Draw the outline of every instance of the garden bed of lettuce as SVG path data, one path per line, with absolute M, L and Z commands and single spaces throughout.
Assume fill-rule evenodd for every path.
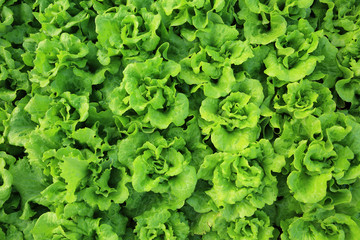
M 65 0 L 0 0 L 0 239 L 13 240 L 84 239 L 115 240 L 206 239 L 265 240 L 269 239 L 298 240 L 309 239 L 357 240 L 360 233 L 360 4 L 357 0 Z

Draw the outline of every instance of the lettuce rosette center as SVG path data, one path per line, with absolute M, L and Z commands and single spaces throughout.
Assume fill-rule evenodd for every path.
M 302 119 L 312 114 L 312 115 L 319 116 L 324 113 L 331 112 L 336 108 L 335 102 L 332 100 L 332 96 L 330 91 L 320 83 L 314 82 L 307 80 L 302 81 L 288 84 L 286 93 L 279 91 L 274 100 L 274 108 L 281 112 L 285 112 L 297 118 L 301 118 Z
M 173 178 L 181 173 L 186 166 L 184 162 L 185 160 L 182 154 L 177 150 L 171 147 L 171 143 L 169 147 L 166 142 L 163 142 L 164 145 L 157 146 L 147 141 L 138 151 L 138 157 L 134 161 L 134 169 L 133 182 L 134 188 L 138 191 L 144 191 L 165 192 L 169 187 L 169 181 L 175 180 Z
M 160 24 L 161 19 L 160 15 L 147 11 L 147 9 L 143 8 L 136 12 L 136 8 L 124 5 L 120 5 L 116 13 L 111 12 L 106 12 L 95 17 L 95 23 L 98 41 L 97 44 L 99 50 L 97 54 L 100 62 L 103 65 L 109 65 L 111 61 L 111 57 L 121 54 L 124 61 L 129 60 L 134 57 L 138 57 L 138 59 L 144 60 L 148 56 L 147 51 L 151 52 L 156 49 L 160 39 L 156 32 Z
M 276 181 L 271 172 L 278 172 L 285 163 L 283 158 L 275 154 L 270 143 L 266 141 L 263 141 L 253 144 L 238 154 L 222 153 L 216 153 L 205 157 L 204 162 L 199 168 L 198 177 L 211 182 L 212 188 L 205 193 L 214 201 L 215 205 L 221 209 L 222 213 L 227 219 L 231 219 L 239 217 L 249 216 L 254 213 L 256 209 L 261 208 L 266 204 L 271 204 L 274 200 L 271 193 L 277 191 Z
M 147 141 L 141 148 L 139 152 L 139 160 L 135 159 L 134 165 L 139 166 L 140 157 L 143 162 L 148 166 L 147 170 L 147 174 L 151 179 L 160 183 L 163 181 L 165 181 L 167 176 L 171 176 L 177 173 L 179 168 L 181 168 L 181 164 L 184 160 L 183 156 L 176 151 L 172 149 L 162 149 L 161 147 L 157 147 Z
M 189 101 L 185 94 L 176 91 L 175 77 L 180 73 L 180 65 L 171 60 L 165 61 L 161 58 L 157 56 L 144 62 L 138 62 L 130 64 L 124 69 L 124 79 L 120 86 L 113 90 L 113 96 L 110 101 L 110 107 L 114 113 L 121 116 L 125 115 L 131 118 L 127 113 L 131 108 L 139 115 L 143 115 L 144 122 L 150 122 L 153 126 L 161 129 L 165 129 L 172 123 L 178 126 L 183 124 L 189 110 Z
M 269 238 L 272 236 L 274 228 L 270 226 L 270 219 L 264 212 L 258 211 L 254 213 L 255 217 L 251 219 L 247 218 L 241 218 L 234 221 L 236 222 L 231 222 L 227 230 L 229 235 L 231 239 L 248 240 L 264 240 Z
M 134 231 L 139 239 L 159 240 L 162 239 L 176 239 L 185 240 L 189 232 L 189 228 L 188 223 L 183 214 L 178 212 L 171 212 L 163 208 L 157 209 L 153 208 L 142 215 L 136 218 L 137 224 Z
M 357 239 L 357 235 L 360 231 L 359 227 L 355 220 L 350 216 L 341 213 L 337 213 L 334 211 L 328 211 L 319 209 L 315 212 L 311 212 L 307 213 L 300 217 L 296 217 L 281 222 L 281 227 L 285 230 L 282 234 L 281 237 L 285 239 L 301 239 L 305 238 L 316 239 L 350 239 L 352 240 Z
M 225 118 L 242 120 L 247 118 L 246 113 L 246 109 L 245 109 L 250 99 L 250 96 L 242 93 L 235 93 L 226 98 L 222 101 L 221 101 L 219 105 L 220 109 L 219 109 L 218 113 Z
M 278 86 L 282 86 L 286 83 L 298 81 L 313 73 L 318 63 L 324 60 L 324 56 L 319 54 L 317 50 L 320 44 L 320 39 L 324 38 L 322 31 L 315 31 L 312 25 L 306 20 L 300 19 L 297 24 L 288 29 L 287 34 L 279 37 L 275 43 L 276 50 L 271 51 L 264 61 L 266 68 L 265 73 L 271 77 L 276 77 Z
M 169 166 L 164 158 L 160 157 L 161 158 L 155 159 L 151 158 L 150 161 L 151 166 L 152 164 L 152 172 L 150 169 L 150 174 L 155 173 L 160 175 L 166 173 L 168 171 L 169 167 Z
M 262 167 L 256 162 L 254 162 L 248 163 L 250 162 L 243 158 L 239 158 L 241 159 L 238 165 L 234 170 L 236 169 L 237 176 L 236 181 L 235 183 L 237 187 L 242 187 L 242 186 L 246 187 L 250 187 L 257 188 L 261 185 L 261 181 L 263 180 L 264 174 Z
M 251 96 L 242 92 L 235 92 L 221 100 L 219 99 L 207 98 L 201 103 L 200 112 L 201 116 L 206 122 L 204 123 L 203 132 L 207 134 L 211 133 L 211 140 L 216 148 L 223 151 L 233 151 L 240 150 L 247 146 L 250 142 L 254 141 L 258 131 L 258 126 L 257 126 L 260 116 L 260 109 L 254 102 Z
M 131 172 L 133 188 L 138 192 L 142 193 L 149 192 L 155 193 L 161 195 L 176 197 L 179 202 L 183 201 L 190 196 L 194 190 L 196 183 L 196 175 L 195 168 L 190 165 L 191 155 L 188 149 L 186 148 L 184 139 L 175 137 L 173 138 L 165 138 L 158 133 L 160 132 L 155 132 L 150 134 L 137 133 L 120 142 L 119 148 L 121 153 L 119 156 L 120 162 L 129 168 Z M 186 178 L 187 184 L 182 183 Z M 167 202 L 167 197 L 164 198 Z

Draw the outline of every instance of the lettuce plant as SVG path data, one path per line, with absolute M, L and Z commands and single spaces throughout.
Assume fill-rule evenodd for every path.
M 206 192 L 214 202 L 216 206 L 220 208 L 224 218 L 235 219 L 239 217 L 250 216 L 258 209 L 263 208 L 265 204 L 270 205 L 274 200 L 277 190 L 276 181 L 272 173 L 280 171 L 285 162 L 283 157 L 275 153 L 270 143 L 265 140 L 261 140 L 256 144 L 254 144 L 242 151 L 237 155 L 226 153 L 217 153 L 206 156 L 198 172 L 198 177 L 205 180 L 211 181 L 212 188 Z
M 357 0 L 106 0 L 0 0 L 0 239 L 19 240 L 71 239 L 128 240 L 186 239 L 261 240 L 279 239 L 286 240 L 358 239 L 360 234 L 360 43 L 360 6 Z
M 305 118 L 310 115 L 319 116 L 325 113 L 329 113 L 334 111 L 336 107 L 336 103 L 333 101 L 331 93 L 328 88 L 326 88 L 322 85 L 316 82 L 312 82 L 306 80 L 299 82 L 291 83 L 287 85 L 287 93 L 280 92 L 275 96 L 274 101 L 274 108 L 280 113 L 284 112 L 290 114 L 294 118 Z
M 358 238 L 353 234 L 360 230 L 358 224 L 352 219 L 348 216 L 340 213 L 335 213 L 331 211 L 318 211 L 318 212 L 306 214 L 300 217 L 295 217 L 283 222 L 283 226 L 286 231 L 281 235 L 282 239 L 293 239 L 300 238 L 327 239 L 337 239 L 341 238 L 348 239 L 354 239 Z

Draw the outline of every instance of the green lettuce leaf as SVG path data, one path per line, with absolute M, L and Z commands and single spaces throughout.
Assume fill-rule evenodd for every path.
M 221 210 L 223 215 L 227 219 L 234 219 L 238 217 L 251 216 L 258 208 L 262 208 L 267 204 L 271 204 L 275 201 L 277 193 L 276 179 L 271 172 L 280 172 L 285 163 L 284 158 L 274 153 L 274 151 L 270 143 L 264 139 L 259 142 L 252 144 L 238 155 L 227 153 L 217 153 L 206 156 L 204 162 L 201 166 L 198 173 L 198 177 L 205 180 L 211 181 L 213 187 L 206 192 Z
M 218 150 L 232 152 L 241 150 L 247 147 L 252 142 L 256 141 L 259 130 L 258 123 L 260 115 L 260 111 L 259 106 L 262 101 L 262 87 L 258 84 L 248 84 L 252 82 L 256 83 L 255 79 L 242 82 L 240 86 L 239 92 L 232 93 L 223 99 L 206 98 L 202 103 L 200 109 L 200 114 L 204 122 L 201 124 L 203 133 L 211 135 L 211 141 Z

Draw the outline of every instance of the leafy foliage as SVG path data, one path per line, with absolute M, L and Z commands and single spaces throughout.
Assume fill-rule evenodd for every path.
M 360 4 L 358 0 L 126 0 L 0 0 L 0 239 L 18 240 L 77 239 L 118 240 L 185 239 L 290 240 L 315 239 L 357 240 L 360 233 L 360 83 Z

